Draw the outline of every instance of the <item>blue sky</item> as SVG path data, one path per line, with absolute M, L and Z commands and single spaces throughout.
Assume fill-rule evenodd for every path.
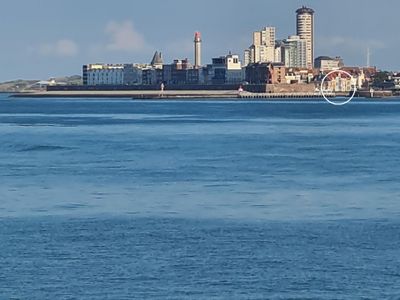
M 97 62 L 149 62 L 155 50 L 162 51 L 166 63 L 175 58 L 186 58 L 193 59 L 192 40 L 194 31 L 201 31 L 203 36 L 203 63 L 208 62 L 212 57 L 225 54 L 229 51 L 242 55 L 244 49 L 250 45 L 252 32 L 268 25 L 277 26 L 277 38 L 283 38 L 295 33 L 295 10 L 302 5 L 310 6 L 316 10 L 316 55 L 341 55 L 347 65 L 365 65 L 367 48 L 371 48 L 371 63 L 382 69 L 400 70 L 398 23 L 398 15 L 400 11 L 400 0 L 336 0 L 332 1 L 318 0 L 197 0 L 115 0 L 111 1 L 93 0 L 80 1 L 36 0 L 2 0 L 0 7 L 0 29 L 1 45 L 0 68 L 0 81 L 22 78 L 45 79 L 54 76 L 81 74 L 81 64 Z

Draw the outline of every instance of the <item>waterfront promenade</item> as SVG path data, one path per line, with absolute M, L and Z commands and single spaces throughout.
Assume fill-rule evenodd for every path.
M 118 98 L 141 99 L 220 99 L 224 98 L 257 99 L 277 99 L 275 98 L 286 99 L 301 98 L 305 99 L 310 98 L 320 98 L 323 96 L 319 93 L 260 93 L 240 92 L 232 90 L 211 91 L 207 90 L 199 90 L 197 91 L 188 90 L 184 91 L 166 91 L 162 92 L 158 91 L 46 91 L 40 92 L 18 93 L 12 95 L 12 97 L 25 98 L 51 98 L 55 97 L 70 98 Z M 332 93 L 326 96 L 335 97 L 335 94 Z
M 238 92 L 234 90 L 208 91 L 203 90 L 195 91 L 184 90 L 180 91 L 162 91 L 151 90 L 149 91 L 119 90 L 117 91 L 45 91 L 37 92 L 17 93 L 12 95 L 12 97 L 45 98 L 61 97 L 70 98 L 119 98 L 150 99 L 167 98 L 165 99 L 174 98 L 234 98 L 238 97 Z

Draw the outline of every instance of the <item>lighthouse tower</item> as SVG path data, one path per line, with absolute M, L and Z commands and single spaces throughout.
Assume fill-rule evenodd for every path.
M 199 32 L 195 32 L 194 43 L 194 68 L 199 69 L 201 66 L 201 42 L 202 44 L 201 37 L 201 33 Z

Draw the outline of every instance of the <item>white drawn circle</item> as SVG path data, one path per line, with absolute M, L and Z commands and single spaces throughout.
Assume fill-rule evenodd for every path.
M 352 82 L 354 81 L 352 75 L 349 73 L 343 70 L 334 70 L 326 74 L 321 83 L 321 88 L 320 86 L 321 93 L 325 100 L 329 103 L 336 106 L 340 106 L 344 105 L 348 103 L 354 98 L 357 89 L 354 85 L 352 96 L 351 94 L 350 98 L 343 102 L 335 102 L 328 99 L 324 93 L 324 89 L 323 89 L 326 78 L 332 74 L 337 73 L 341 73 L 346 75 L 349 76 Z

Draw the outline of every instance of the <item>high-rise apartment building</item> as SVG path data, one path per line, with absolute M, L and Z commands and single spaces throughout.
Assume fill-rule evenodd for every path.
M 290 36 L 285 40 L 283 42 L 284 56 L 283 54 L 284 62 L 285 66 L 289 68 L 308 68 L 307 61 L 307 42 L 298 36 Z
M 301 39 L 306 41 L 307 63 L 307 68 L 312 68 L 314 61 L 314 10 L 305 6 L 303 6 L 296 11 L 297 17 L 297 34 Z
M 274 27 L 265 27 L 264 29 L 260 31 L 261 37 L 261 44 L 264 45 L 268 47 L 273 47 L 275 46 L 276 32 L 276 28 Z
M 275 62 L 275 39 L 276 31 L 275 27 L 264 27 L 261 31 L 257 31 L 253 33 L 253 44 L 249 47 L 249 52 L 245 51 L 245 57 L 248 57 L 249 63 L 268 62 Z M 245 61 L 246 64 L 246 58 Z
M 265 27 L 260 31 L 253 32 L 253 45 L 257 45 L 256 46 L 260 45 L 269 46 L 275 46 L 276 29 L 275 27 Z

